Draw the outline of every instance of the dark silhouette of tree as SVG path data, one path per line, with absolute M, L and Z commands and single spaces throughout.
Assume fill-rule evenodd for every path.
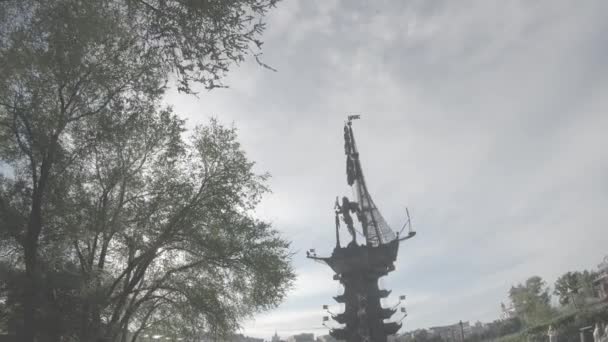
M 519 284 L 516 286 L 512 286 L 509 292 L 509 297 L 515 310 L 516 316 L 529 325 L 533 325 L 544 322 L 551 318 L 554 313 L 550 303 L 550 296 L 549 289 L 541 277 L 533 276 L 526 280 L 525 284 Z
M 558 296 L 560 304 L 565 305 L 572 304 L 572 301 L 582 297 L 589 297 L 593 296 L 593 281 L 597 276 L 597 272 L 584 271 L 568 272 L 558 278 L 555 283 L 554 290 L 554 294 Z
M 261 46 L 259 37 L 265 25 L 260 20 L 276 2 L 272 0 L 245 0 L 216 2 L 111 0 L 87 1 L 63 0 L 49 2 L 29 1 L 0 1 L 0 178 L 0 233 L 3 261 L 24 275 L 14 311 L 23 316 L 20 340 L 32 342 L 40 331 L 47 306 L 41 298 L 50 287 L 52 305 L 62 310 L 55 301 L 57 291 L 48 280 L 76 263 L 83 285 L 79 290 L 82 341 L 101 334 L 112 339 L 122 335 L 135 319 L 143 326 L 165 309 L 181 307 L 170 295 L 210 300 L 232 289 L 245 309 L 234 312 L 236 301 L 222 301 L 219 309 L 208 301 L 198 322 L 218 326 L 221 331 L 233 326 L 239 317 L 277 303 L 292 274 L 287 265 L 286 244 L 265 224 L 247 216 L 264 188 L 262 179 L 253 175 L 250 164 L 239 151 L 234 132 L 214 123 L 200 130 L 190 145 L 180 139 L 184 126 L 173 114 L 158 107 L 170 76 L 174 74 L 180 91 L 192 92 L 193 81 L 209 89 L 219 86 L 230 65 L 238 63 Z M 207 291 L 190 293 L 184 288 L 166 285 L 170 281 L 187 287 L 201 279 L 186 276 L 204 278 Z M 241 260 L 267 261 L 274 274 L 264 273 Z M 182 302 L 180 314 L 171 317 L 197 317 L 203 309 L 187 308 Z M 208 285 L 213 277 L 233 282 L 231 286 Z M 191 232 L 234 231 L 226 236 L 210 233 L 196 238 Z M 215 264 L 216 270 L 205 275 L 195 271 Z M 200 243 L 206 242 L 220 251 L 209 247 L 203 258 Z M 250 292 L 245 289 L 263 283 L 270 286 Z M 185 162 L 188 158 L 198 159 L 196 166 Z M 187 239 L 193 246 L 176 245 Z M 230 172 L 214 168 L 236 168 Z

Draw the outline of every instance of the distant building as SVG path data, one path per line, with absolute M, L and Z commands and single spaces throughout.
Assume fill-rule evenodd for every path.
M 241 334 L 236 334 L 238 335 L 234 335 L 230 341 L 233 342 L 264 342 L 264 339 L 260 339 L 251 337 L 245 336 Z
M 501 303 L 501 310 L 500 319 L 503 320 L 507 320 L 516 317 L 517 315 L 515 308 L 513 304 L 509 304 L 508 306 L 503 303 Z
M 429 339 L 429 337 L 433 335 L 429 329 L 416 329 L 416 330 L 404 332 L 403 334 L 391 338 L 388 342 L 415 342 L 420 340 L 425 341 Z
M 275 330 L 275 334 L 272 337 L 271 342 L 284 342 L 283 339 L 282 341 Z
M 594 287 L 598 296 L 600 300 L 608 301 L 608 256 L 606 256 L 602 262 L 598 266 L 598 271 L 599 275 L 594 281 Z
M 330 335 L 325 335 L 321 336 L 318 336 L 316 340 L 316 342 L 337 342 L 337 340 L 333 337 Z
M 315 342 L 314 335 L 315 334 L 309 333 L 304 333 L 300 334 L 291 336 L 287 339 L 287 342 Z
M 459 322 L 452 325 L 444 326 L 432 327 L 428 329 L 432 335 L 439 336 L 442 340 L 458 341 L 462 341 L 462 335 L 463 333 L 465 338 L 471 335 L 471 327 L 468 321 L 466 322 L 462 322 L 462 328 Z

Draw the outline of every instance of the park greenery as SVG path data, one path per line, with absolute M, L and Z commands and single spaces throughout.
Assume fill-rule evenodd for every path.
M 470 342 L 497 341 L 510 342 L 548 341 L 547 333 L 550 326 L 554 329 L 560 341 L 579 341 L 580 328 L 593 326 L 598 322 L 608 322 L 608 304 L 597 299 L 593 286 L 593 282 L 598 276 L 597 272 L 584 270 L 580 271 L 567 272 L 557 278 L 553 286 L 553 291 L 540 276 L 529 277 L 525 282 L 512 285 L 508 292 L 508 302 L 500 304 L 502 317 L 486 324 L 478 323 L 472 333 L 465 337 L 465 341 Z M 442 337 L 423 328 L 396 338 L 395 341 L 439 342 L 445 341 Z
M 0 330 L 17 336 L 18 341 L 132 341 L 151 328 L 189 341 L 202 333 L 220 336 L 233 332 L 244 318 L 279 304 L 294 279 L 289 244 L 269 224 L 256 218 L 253 211 L 267 189 L 267 174 L 257 172 L 238 142 L 237 130 L 214 119 L 189 131 L 180 116 L 162 104 L 163 95 L 172 86 L 185 93 L 195 93 L 196 87 L 211 89 L 224 86 L 222 80 L 229 68 L 250 56 L 258 61 L 265 16 L 277 0 L 194 1 L 172 0 L 58 0 L 54 1 L 14 0 L 0 2 Z
M 509 297 L 514 311 L 508 319 L 495 321 L 501 327 L 514 321 L 520 321 L 519 328 L 494 332 L 493 338 L 501 337 L 500 341 L 545 341 L 550 325 L 554 328 L 560 339 L 566 341 L 579 340 L 580 328 L 591 326 L 598 322 L 605 322 L 608 318 L 608 306 L 604 303 L 598 302 L 593 291 L 593 281 L 597 276 L 596 272 L 585 270 L 565 273 L 555 281 L 553 294 L 557 295 L 557 305 L 552 305 L 550 289 L 540 277 L 536 276 L 529 278 L 525 283 L 513 286 L 509 292 Z
M 485 330 L 466 339 L 468 341 L 500 341 L 509 342 L 546 341 L 548 329 L 551 325 L 561 341 L 573 341 L 579 339 L 580 328 L 591 326 L 598 322 L 605 322 L 608 318 L 608 306 L 604 303 L 598 301 L 593 292 L 593 280 L 597 277 L 597 272 L 585 271 L 568 272 L 558 277 L 553 287 L 553 292 L 557 297 L 557 303 L 553 303 L 550 289 L 541 277 L 535 276 L 529 278 L 523 283 L 512 286 L 508 294 L 510 304 L 501 304 L 503 311 L 503 318 L 490 323 Z

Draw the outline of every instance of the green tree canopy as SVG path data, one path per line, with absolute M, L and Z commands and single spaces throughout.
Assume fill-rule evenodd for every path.
M 565 305 L 571 304 L 573 300 L 577 301 L 584 298 L 593 296 L 593 282 L 596 278 L 598 274 L 587 270 L 582 271 L 568 272 L 558 278 L 555 283 L 554 294 L 558 296 L 560 304 Z
M 276 0 L 196 1 L 168 0 L 62 0 L 54 1 L 16 0 L 0 2 L 0 190 L 0 258 L 21 280 L 20 286 L 1 286 L 18 314 L 23 316 L 20 340 L 31 342 L 41 332 L 46 310 L 71 308 L 80 321 L 77 328 L 65 326 L 65 332 L 55 330 L 53 339 L 58 340 L 61 334 L 74 334 L 82 341 L 102 336 L 114 341 L 155 322 L 187 321 L 193 330 L 217 328 L 218 333 L 235 327 L 240 318 L 272 306 L 280 300 L 293 275 L 288 262 L 288 245 L 269 225 L 253 218 L 252 211 L 265 190 L 265 175 L 257 175 L 236 141 L 236 131 L 213 122 L 194 131 L 189 141 L 185 137 L 184 123 L 159 103 L 171 77 L 181 91 L 192 92 L 193 81 L 209 89 L 220 86 L 228 67 L 252 54 L 257 57 L 264 16 Z
M 553 314 L 553 310 L 550 304 L 551 299 L 549 289 L 546 285 L 545 281 L 539 276 L 534 276 L 527 279 L 525 283 L 512 286 L 509 292 L 509 297 L 515 310 L 517 316 L 529 325 L 534 325 L 545 321 L 551 318 Z

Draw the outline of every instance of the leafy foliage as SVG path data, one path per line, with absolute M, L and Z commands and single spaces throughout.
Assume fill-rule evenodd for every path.
M 219 86 L 227 69 L 261 46 L 259 37 L 265 25 L 260 21 L 276 0 L 201 1 L 153 0 L 47 1 L 0 1 L 0 217 L 0 259 L 11 277 L 3 278 L 0 302 L 11 309 L 11 318 L 23 315 L 20 340 L 33 341 L 36 335 L 46 334 L 84 341 L 102 337 L 112 340 L 124 340 L 130 331 L 140 332 L 150 325 L 162 323 L 177 331 L 187 325 L 191 336 L 205 329 L 220 334 L 235 328 L 243 317 L 278 304 L 294 276 L 289 265 L 288 244 L 266 223 L 255 219 L 252 212 L 266 188 L 264 174 L 258 176 L 237 142 L 236 129 L 223 127 L 214 120 L 193 132 L 187 141 L 183 121 L 159 104 L 170 76 L 174 75 L 181 91 L 192 92 L 193 81 L 209 89 Z M 46 329 L 42 322 L 55 322 Z
M 526 280 L 525 284 L 519 284 L 516 286 L 512 286 L 509 292 L 509 297 L 515 310 L 516 315 L 524 321 L 528 325 L 535 325 L 544 322 L 551 318 L 554 314 L 550 304 L 550 296 L 549 289 L 541 278 L 537 276 L 533 276 Z
M 593 296 L 594 292 L 593 287 L 593 281 L 599 274 L 585 270 L 584 271 L 568 272 L 559 277 L 556 281 L 555 284 L 554 294 L 558 296 L 560 304 L 564 305 L 573 304 L 573 300 L 580 303 L 584 302 L 584 299 Z
M 608 320 L 608 308 L 605 304 L 594 307 L 590 307 L 583 310 L 572 312 L 555 318 L 542 324 L 530 327 L 516 334 L 510 336 L 506 341 L 537 341 L 539 342 L 547 340 L 547 331 L 551 325 L 556 332 L 559 341 L 576 341 L 580 339 L 580 328 L 591 326 L 598 322 L 604 322 Z

